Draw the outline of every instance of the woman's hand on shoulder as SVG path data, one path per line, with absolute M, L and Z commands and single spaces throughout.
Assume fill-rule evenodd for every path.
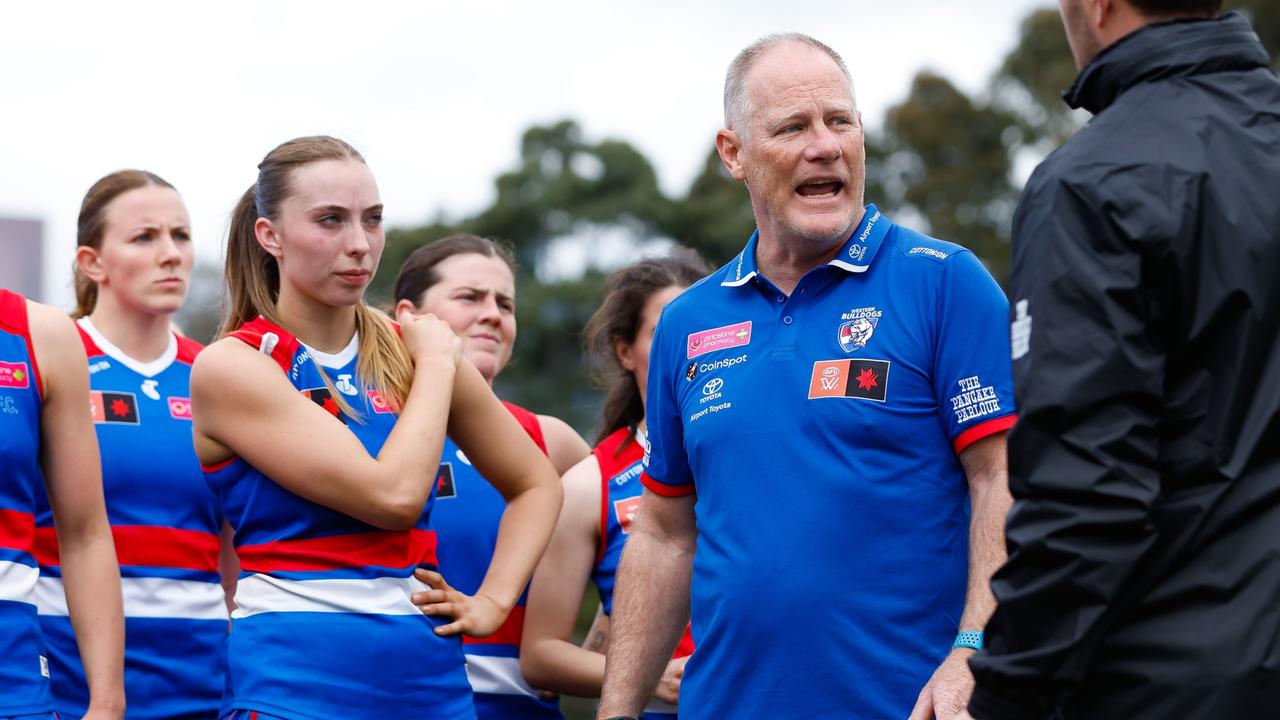
M 401 328 L 401 337 L 410 356 L 417 366 L 433 358 L 445 360 L 456 367 L 462 356 L 462 343 L 446 322 L 429 313 L 415 314 L 406 309 L 401 311 L 397 318 Z
M 484 637 L 492 634 L 502 626 L 510 612 L 510 608 L 504 608 L 494 599 L 482 593 L 468 595 L 449 586 L 442 574 L 419 567 L 414 574 L 417 579 L 428 585 L 431 589 L 413 594 L 411 600 L 426 616 L 451 618 L 453 622 L 435 628 L 436 634 L 442 636 L 464 634 L 474 637 Z

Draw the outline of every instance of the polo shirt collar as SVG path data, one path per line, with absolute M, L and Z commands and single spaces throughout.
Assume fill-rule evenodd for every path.
M 891 224 L 873 204 L 867 206 L 860 223 L 829 265 L 851 273 L 865 272 L 870 266 Z M 758 242 L 758 228 L 752 235 L 744 248 L 729 265 L 727 276 L 720 284 L 725 287 L 740 287 L 751 281 L 759 272 L 755 256 Z

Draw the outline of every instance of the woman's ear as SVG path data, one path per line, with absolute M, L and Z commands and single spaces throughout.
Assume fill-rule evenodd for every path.
M 266 218 L 259 217 L 255 223 L 254 229 L 256 238 L 260 246 L 267 253 L 278 259 L 281 257 L 282 253 L 278 234 L 272 222 Z
M 636 366 L 632 350 L 632 345 L 624 341 L 620 338 L 615 337 L 613 340 L 615 353 L 622 367 L 629 372 L 635 372 Z
M 107 279 L 99 251 L 91 246 L 83 245 L 76 248 L 75 259 L 76 265 L 83 276 L 99 285 L 105 284 Z

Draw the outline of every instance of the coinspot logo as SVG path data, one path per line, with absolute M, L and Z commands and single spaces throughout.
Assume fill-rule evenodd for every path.
M 704 385 L 701 391 L 703 395 L 710 396 L 716 394 L 722 389 L 724 382 L 721 378 L 713 378 Z

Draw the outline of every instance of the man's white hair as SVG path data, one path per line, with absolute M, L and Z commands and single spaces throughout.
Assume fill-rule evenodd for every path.
M 856 108 L 856 98 L 850 73 L 844 61 L 835 50 L 813 37 L 800 33 L 779 33 L 765 36 L 745 48 L 734 59 L 727 70 L 724 91 L 724 102 L 725 128 L 734 131 L 745 140 L 749 126 L 749 119 L 754 109 L 746 85 L 747 76 L 759 58 L 775 46 L 785 43 L 798 43 L 821 51 L 834 61 L 847 80 L 851 97 Z

